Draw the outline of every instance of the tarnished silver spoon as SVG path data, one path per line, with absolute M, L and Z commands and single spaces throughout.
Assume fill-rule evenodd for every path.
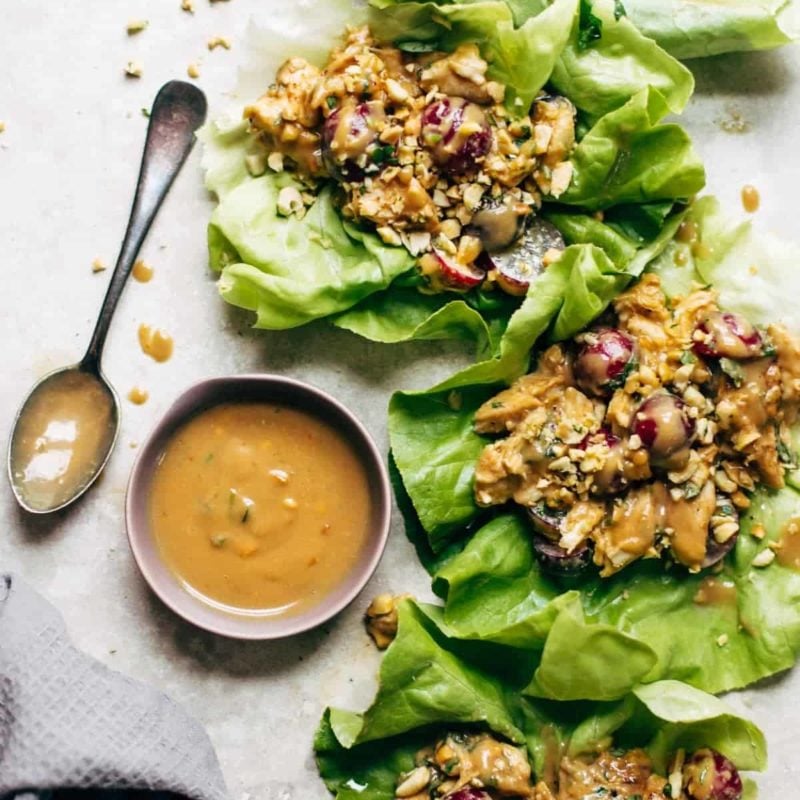
M 49 373 L 35 385 L 23 403 L 15 419 L 8 448 L 7 468 L 13 492 L 20 505 L 29 512 L 43 514 L 63 508 L 81 496 L 92 484 L 107 462 L 118 435 L 120 412 L 117 394 L 102 373 L 100 363 L 102 350 L 113 314 L 144 239 L 168 191 L 194 143 L 194 134 L 205 119 L 207 104 L 203 92 L 189 83 L 171 81 L 161 88 L 153 104 L 131 213 L 116 265 L 87 351 L 80 363 Z

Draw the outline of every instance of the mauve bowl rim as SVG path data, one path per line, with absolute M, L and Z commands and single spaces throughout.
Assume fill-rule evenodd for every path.
M 206 631 L 232 639 L 258 641 L 277 640 L 309 631 L 329 621 L 353 602 L 374 574 L 383 555 L 389 536 L 392 510 L 391 485 L 386 465 L 371 435 L 355 413 L 328 392 L 308 382 L 275 373 L 241 373 L 204 378 L 189 385 L 179 393 L 151 430 L 136 457 L 127 482 L 125 501 L 125 520 L 128 543 L 138 569 L 145 582 L 164 605 L 184 620 Z M 136 517 L 147 515 L 148 489 L 157 457 L 175 431 L 199 412 L 229 400 L 214 398 L 222 389 L 248 383 L 263 391 L 267 402 L 270 388 L 315 400 L 330 414 L 316 414 L 301 403 L 299 407 L 324 421 L 336 416 L 346 421 L 357 437 L 348 436 L 359 459 L 365 467 L 370 484 L 371 499 L 377 504 L 372 513 L 378 521 L 377 530 L 370 531 L 364 559 L 337 588 L 338 599 L 331 605 L 325 605 L 325 599 L 298 615 L 255 618 L 217 610 L 194 597 L 180 585 L 164 563 L 146 524 L 140 525 Z M 149 564 L 151 558 L 165 568 L 161 575 L 153 571 Z

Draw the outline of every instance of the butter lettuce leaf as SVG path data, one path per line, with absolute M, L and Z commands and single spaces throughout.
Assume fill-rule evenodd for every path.
M 750 511 L 742 518 L 742 531 L 733 556 L 720 573 L 691 575 L 682 570 L 667 571 L 660 562 L 637 562 L 611 578 L 590 577 L 567 584 L 542 572 L 533 553 L 528 527 L 520 517 L 507 513 L 486 525 L 435 575 L 434 588 L 445 600 L 444 619 L 456 636 L 543 652 L 540 665 L 528 691 L 535 695 L 564 699 L 603 699 L 603 693 L 629 691 L 638 681 L 677 679 L 712 693 L 738 688 L 792 666 L 800 649 L 800 573 L 776 562 L 765 568 L 752 567 L 753 558 L 779 537 L 785 524 L 800 514 L 800 494 L 789 488 L 777 492 L 756 494 Z M 596 659 L 583 648 L 581 658 L 564 658 L 580 641 L 588 641 L 596 624 L 607 652 L 618 652 L 617 660 Z M 700 604 L 697 600 L 702 584 L 710 577 L 736 590 L 731 603 Z M 639 642 L 639 672 L 625 661 L 631 638 Z M 768 536 L 761 542 L 748 534 L 754 523 L 763 524 Z M 648 648 L 656 657 L 645 671 Z M 612 662 L 614 674 L 602 679 Z
M 709 2 L 705 0 L 626 0 L 624 5 L 630 20 L 644 35 L 653 39 L 676 58 L 687 59 L 730 52 L 769 49 L 781 46 L 797 39 L 800 34 L 800 7 L 792 0 L 729 0 L 725 2 Z
M 581 46 L 580 39 L 579 20 L 575 20 L 569 47 L 565 48 L 551 75 L 550 82 L 555 89 L 569 98 L 579 109 L 595 119 L 619 108 L 640 92 L 649 88 L 659 92 L 670 112 L 679 113 L 684 109 L 694 89 L 694 80 L 690 71 L 637 29 L 624 15 L 618 15 L 615 0 L 595 0 L 591 4 L 592 14 L 601 22 L 600 37 L 586 46 Z
M 657 124 L 668 110 L 663 95 L 649 87 L 636 94 L 623 106 L 602 117 L 580 141 L 570 159 L 574 167 L 572 183 L 560 199 L 561 203 L 597 210 L 623 203 L 650 203 L 655 201 L 687 199 L 702 190 L 705 184 L 705 172 L 685 130 L 676 124 Z
M 465 649 L 464 643 L 453 638 L 447 626 L 432 608 L 404 600 L 399 607 L 399 634 L 382 661 L 377 696 L 363 715 L 336 709 L 326 710 L 313 745 L 320 774 L 331 792 L 343 800 L 366 797 L 370 800 L 393 799 L 398 774 L 412 768 L 416 751 L 434 742 L 439 733 L 462 729 L 486 729 L 527 749 L 537 779 L 554 751 L 576 756 L 612 745 L 647 749 L 657 768 L 663 770 L 675 748 L 710 746 L 730 757 L 741 770 L 763 769 L 765 762 L 765 738 L 754 724 L 739 717 L 720 700 L 675 681 L 664 681 L 637 688 L 617 700 L 601 702 L 559 702 L 522 697 L 518 692 L 518 670 L 509 666 L 513 657 L 481 648 Z

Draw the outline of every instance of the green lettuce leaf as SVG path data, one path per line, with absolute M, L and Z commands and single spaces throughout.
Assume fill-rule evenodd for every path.
M 630 19 L 644 35 L 653 39 L 676 58 L 685 59 L 731 52 L 774 48 L 796 40 L 800 32 L 800 8 L 791 0 L 729 0 L 725 2 L 709 2 L 705 0 L 625 0 L 624 4 Z
M 575 756 L 613 746 L 646 748 L 658 769 L 664 770 L 670 753 L 679 747 L 711 746 L 730 757 L 741 770 L 762 769 L 765 763 L 764 737 L 754 724 L 735 715 L 722 701 L 672 680 L 639 687 L 616 702 L 559 702 L 525 698 L 518 695 L 516 675 L 509 675 L 510 657 L 487 656 L 486 650 L 467 650 L 449 635 L 448 629 L 432 608 L 405 601 L 400 606 L 398 637 L 385 654 L 380 673 L 378 693 L 369 709 L 362 714 L 332 709 L 325 711 L 314 745 L 319 771 L 330 791 L 343 800 L 366 797 L 370 800 L 393 799 L 397 776 L 413 766 L 415 753 L 444 731 L 478 726 L 526 747 L 535 772 L 540 775 L 555 749 Z
M 271 329 L 290 328 L 349 308 L 368 295 L 386 288 L 398 276 L 408 271 L 415 261 L 405 249 L 385 246 L 376 235 L 360 230 L 342 219 L 333 202 L 331 188 L 324 188 L 302 219 L 281 217 L 276 208 L 279 190 L 292 181 L 287 174 L 263 176 L 245 181 L 227 193 L 213 213 L 209 226 L 212 268 L 220 272 L 219 291 L 228 302 L 256 313 L 256 327 Z
M 580 31 L 579 20 L 575 20 L 570 46 L 565 48 L 550 78 L 551 85 L 592 118 L 596 119 L 619 108 L 643 90 L 653 89 L 663 97 L 666 108 L 673 113 L 680 113 L 686 105 L 694 89 L 694 80 L 690 71 L 643 34 L 624 15 L 617 19 L 614 0 L 595 0 L 591 5 L 592 14 L 601 21 L 600 38 L 590 42 L 587 47 L 581 47 L 579 41 Z
M 541 662 L 527 690 L 532 694 L 564 699 L 583 697 L 597 699 L 629 690 L 636 682 L 675 678 L 712 692 L 741 687 L 792 666 L 800 649 L 800 575 L 776 562 L 766 569 L 752 568 L 753 557 L 766 545 L 746 533 L 757 521 L 765 526 L 771 539 L 777 538 L 786 522 L 800 514 L 800 496 L 792 489 L 757 493 L 742 520 L 742 533 L 719 578 L 737 589 L 735 605 L 699 605 L 693 601 L 705 576 L 665 570 L 660 562 L 640 561 L 610 579 L 591 578 L 567 584 L 542 574 L 533 555 L 526 524 L 514 514 L 504 514 L 489 521 L 473 501 L 472 488 L 475 461 L 485 440 L 475 434 L 470 423 L 478 406 L 515 374 L 498 369 L 500 358 L 467 369 L 472 384 L 460 373 L 427 393 L 396 394 L 390 406 L 390 437 L 398 469 L 433 552 L 448 550 L 446 562 L 429 561 L 436 573 L 434 588 L 445 600 L 445 621 L 457 637 L 520 648 L 541 654 Z M 686 291 L 694 280 L 715 285 L 724 307 L 744 313 L 757 325 L 780 321 L 800 331 L 800 309 L 779 299 L 792 295 L 800 249 L 756 230 L 750 223 L 730 222 L 712 198 L 704 198 L 674 220 L 673 234 L 681 220 L 698 232 L 693 242 L 680 238 L 659 245 L 647 268 L 659 272 L 669 295 Z M 602 222 L 577 212 L 558 210 L 550 216 L 573 242 L 585 237 L 605 237 L 621 262 L 651 215 L 657 224 L 663 209 L 653 205 L 643 216 L 610 215 Z M 575 641 L 591 642 L 595 635 L 608 653 L 625 653 L 636 639 L 639 655 L 627 675 L 617 670 L 613 682 L 602 682 L 607 659 L 565 659 Z M 569 335 L 573 326 L 557 324 L 564 310 L 555 304 L 546 311 L 552 322 L 535 322 L 535 332 Z M 536 337 L 520 341 L 520 353 L 536 343 Z M 575 283 L 564 283 L 565 309 Z M 800 475 L 792 475 L 788 484 L 800 486 Z M 648 668 L 649 650 L 656 658 Z M 494 382 L 481 383 L 487 373 Z M 595 644 L 580 648 L 590 653 Z
M 766 569 L 752 568 L 753 558 L 780 534 L 785 523 L 800 514 L 800 495 L 790 488 L 774 493 L 759 493 L 744 518 L 735 554 L 716 578 L 736 588 L 736 603 L 699 605 L 694 600 L 706 576 L 666 570 L 660 562 L 637 562 L 611 578 L 593 577 L 568 584 L 543 574 L 534 556 L 527 527 L 519 517 L 509 514 L 497 518 L 483 528 L 435 576 L 434 589 L 446 599 L 444 619 L 456 636 L 546 652 L 528 692 L 563 699 L 582 697 L 601 700 L 608 691 L 623 693 L 639 682 L 673 678 L 714 693 L 743 686 L 792 666 L 800 648 L 800 574 L 775 562 Z M 604 637 L 612 626 L 621 636 L 608 636 L 609 650 L 620 654 L 617 661 L 563 658 L 576 642 L 593 634 L 587 629 L 601 624 Z M 637 639 L 657 656 L 650 669 L 638 674 L 632 669 L 629 678 L 620 675 L 626 647 L 625 637 Z M 749 527 L 757 521 L 766 528 L 768 535 L 763 543 L 748 535 Z M 581 614 L 572 605 L 579 597 Z M 642 649 L 641 667 L 646 663 L 646 651 Z
M 526 111 L 548 79 L 570 36 L 577 11 L 577 0 L 554 0 L 553 4 L 530 3 L 524 20 L 514 14 L 511 6 L 502 0 L 483 0 L 479 2 L 447 3 L 396 2 L 392 0 L 372 0 L 372 5 L 377 8 L 370 16 L 371 29 L 380 37 L 408 49 L 412 48 L 450 51 L 463 43 L 477 43 L 489 64 L 488 76 L 507 87 L 505 102 L 512 111 Z
M 654 201 L 686 199 L 699 192 L 705 186 L 705 171 L 691 144 L 688 134 L 677 124 L 657 124 L 668 110 L 663 95 L 649 87 L 636 94 L 623 106 L 602 117 L 581 140 L 570 159 L 574 169 L 572 182 L 560 199 L 562 203 L 581 206 L 593 210 L 602 209 L 622 203 L 649 203 Z

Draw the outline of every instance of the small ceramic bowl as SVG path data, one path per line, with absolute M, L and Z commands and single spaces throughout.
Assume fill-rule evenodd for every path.
M 158 424 L 141 450 L 132 470 L 126 497 L 126 520 L 129 542 L 136 562 L 145 579 L 159 598 L 176 613 L 193 624 L 217 634 L 240 639 L 265 640 L 293 635 L 320 625 L 346 607 L 361 591 L 378 565 L 388 537 L 391 507 L 389 478 L 379 452 L 367 431 L 350 411 L 328 394 L 305 383 L 277 375 L 259 374 L 216 378 L 202 381 L 192 386 L 179 397 Z M 328 423 L 345 436 L 364 465 L 369 481 L 371 505 L 370 535 L 356 565 L 347 577 L 318 604 L 296 615 L 276 616 L 260 616 L 244 612 L 238 614 L 214 608 L 188 592 L 162 560 L 150 529 L 148 508 L 151 484 L 155 470 L 168 442 L 177 429 L 199 412 L 219 404 L 233 401 L 276 402 L 298 408 Z

